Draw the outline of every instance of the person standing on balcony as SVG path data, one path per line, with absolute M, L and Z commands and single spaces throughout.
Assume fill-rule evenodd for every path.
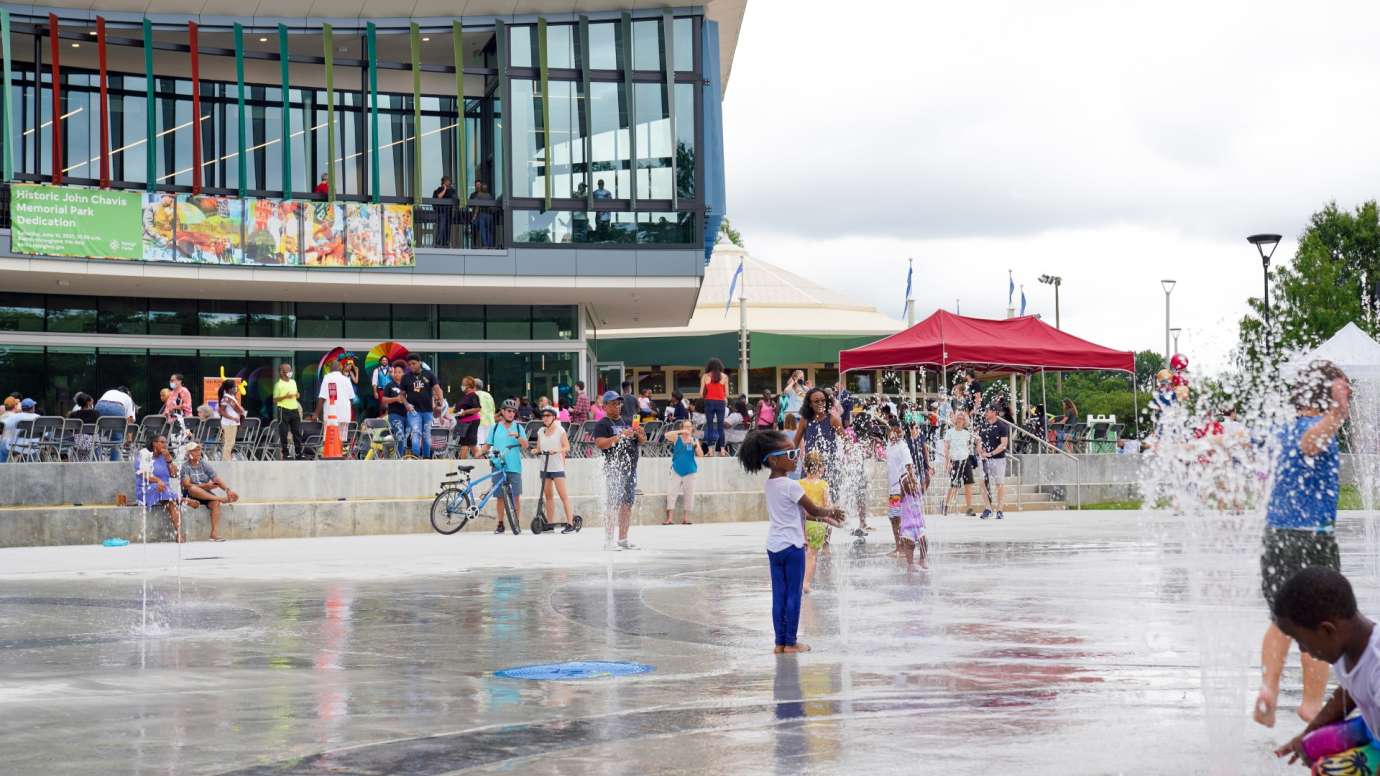
M 470 198 L 475 204 L 472 209 L 473 215 L 471 220 L 474 226 L 473 247 L 484 248 L 493 248 L 495 244 L 493 230 L 495 219 L 495 215 L 492 207 L 494 200 L 487 187 L 482 181 L 476 181 L 474 191 Z
M 606 210 L 596 211 L 596 240 L 608 240 L 611 221 L 611 212 Z M 595 200 L 613 200 L 613 194 L 605 187 L 605 182 L 602 178 L 597 181 L 597 186 L 592 195 Z
M 433 241 L 433 247 L 450 247 L 450 235 L 454 213 L 454 206 L 449 203 L 456 198 L 456 191 L 449 176 L 443 176 L 438 187 L 434 189 L 431 195 L 433 199 L 446 200 L 444 202 L 433 205 L 436 213 L 436 229 Z
M 329 186 L 328 173 L 323 172 L 320 177 L 318 184 L 314 187 L 313 192 L 314 194 L 325 196 L 329 194 Z

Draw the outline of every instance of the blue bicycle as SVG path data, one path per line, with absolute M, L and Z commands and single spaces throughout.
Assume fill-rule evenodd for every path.
M 431 506 L 430 521 L 436 531 L 444 535 L 450 535 L 462 530 L 470 520 L 479 516 L 482 509 L 495 497 L 501 498 L 505 508 L 508 525 L 514 535 L 520 533 L 515 501 L 508 483 L 508 474 L 502 467 L 502 458 L 491 454 L 488 458 L 493 472 L 473 481 L 470 474 L 475 467 L 471 465 L 458 465 L 456 471 L 448 473 Z M 488 483 L 488 489 L 481 494 L 476 493 L 476 489 Z

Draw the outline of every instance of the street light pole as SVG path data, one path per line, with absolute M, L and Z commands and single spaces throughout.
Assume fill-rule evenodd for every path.
M 1062 283 L 1062 277 L 1046 274 L 1042 274 L 1038 279 L 1041 284 L 1052 285 L 1054 289 L 1055 299 L 1055 303 L 1056 329 L 1061 330 L 1060 313 L 1060 287 Z M 1062 372 L 1056 372 L 1057 390 L 1062 396 Z
M 1271 350 L 1271 323 L 1269 293 L 1269 266 L 1271 258 L 1282 236 L 1277 234 L 1255 234 L 1247 237 L 1248 242 L 1256 246 L 1262 262 L 1264 285 L 1265 352 L 1268 357 Z
M 1165 294 L 1165 344 L 1164 349 L 1165 353 L 1164 357 L 1166 365 L 1170 359 L 1172 354 L 1170 350 L 1170 296 L 1177 282 L 1171 279 L 1160 280 Z
M 1183 329 L 1179 327 L 1175 327 L 1170 330 L 1173 340 L 1173 353 L 1179 353 L 1179 336 Z

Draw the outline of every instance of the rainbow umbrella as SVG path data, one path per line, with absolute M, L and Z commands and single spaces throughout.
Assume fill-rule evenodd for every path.
M 379 364 L 382 358 L 386 358 L 391 362 L 405 358 L 409 352 L 407 348 L 398 342 L 386 341 L 378 344 L 369 350 L 364 361 L 364 373 L 370 375 Z
M 317 378 L 319 382 L 324 376 L 326 365 L 332 361 L 340 360 L 346 353 L 344 348 L 338 346 L 326 352 L 321 359 L 318 365 Z

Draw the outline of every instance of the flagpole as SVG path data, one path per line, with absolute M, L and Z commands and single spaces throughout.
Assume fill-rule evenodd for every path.
M 914 303 L 911 280 L 913 269 L 913 258 L 909 258 L 908 265 L 906 310 L 907 330 L 913 327 L 915 322 Z M 916 389 L 916 376 L 913 368 L 908 374 L 908 391 L 910 402 L 913 406 L 917 398 Z
M 739 281 L 740 323 L 739 340 L 739 394 L 745 396 L 748 392 L 748 376 L 749 364 L 747 322 L 747 313 L 745 289 L 745 270 L 743 266 L 744 259 L 740 259 L 740 270 L 743 274 Z

